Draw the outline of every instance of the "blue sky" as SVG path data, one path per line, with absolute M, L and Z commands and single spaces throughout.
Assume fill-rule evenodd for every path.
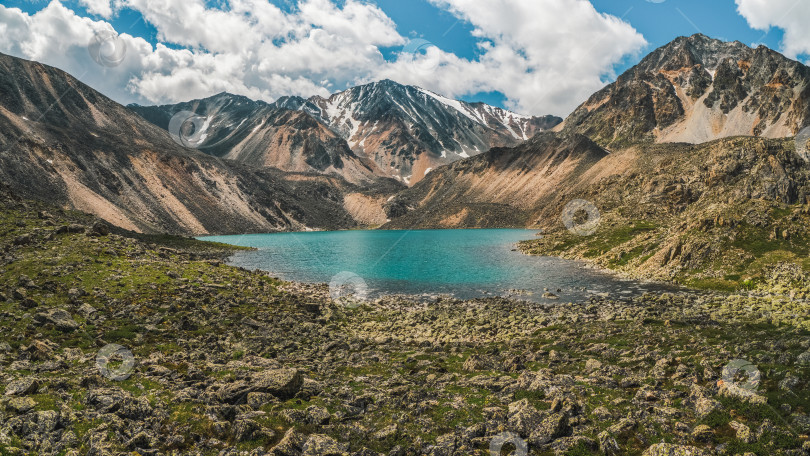
M 725 40 L 739 40 L 748 45 L 763 44 L 778 50 L 782 45 L 784 33 L 781 28 L 771 27 L 767 31 L 751 29 L 734 0 L 624 0 L 590 0 L 596 11 L 614 16 L 627 24 L 646 40 L 646 45 L 635 49 L 628 34 L 616 38 L 626 48 L 604 66 L 592 70 L 600 80 L 595 82 L 593 77 L 576 93 L 578 97 L 635 64 L 647 53 L 679 36 L 701 33 Z M 480 18 L 450 6 L 454 0 L 376 0 L 372 2 L 393 22 L 396 32 L 404 39 L 424 39 L 442 52 L 442 62 L 455 57 L 472 63 L 487 57 L 479 44 L 498 41 L 485 33 L 474 37 L 474 31 L 487 28 Z M 547 105 L 557 115 L 574 105 L 574 101 L 560 101 L 559 94 L 536 93 L 536 102 L 524 100 L 535 95 L 524 91 L 509 92 L 504 83 L 488 85 L 479 81 L 447 82 L 446 77 L 437 74 L 435 84 L 428 88 L 469 101 L 483 101 L 494 105 L 515 109 Z M 178 50 L 195 47 L 169 39 L 158 40 L 160 30 L 168 30 L 167 24 L 156 25 L 145 19 L 149 6 L 114 8 L 114 14 L 104 17 L 89 12 L 85 5 L 104 0 L 70 0 L 61 3 L 78 16 L 109 22 L 117 33 L 141 38 L 154 47 L 160 43 L 169 49 Z M 377 73 L 370 69 L 359 75 L 341 77 L 327 82 L 330 76 L 322 72 L 310 77 L 312 90 L 322 83 L 324 93 L 340 90 L 353 83 L 393 74 L 396 80 L 402 67 L 393 67 Z M 158 90 L 154 79 L 133 89 L 131 76 L 126 88 L 132 95 L 110 95 L 121 101 L 165 101 L 167 88 Z M 272 90 L 262 92 L 261 81 L 240 91 L 256 98 L 270 98 L 283 94 L 287 90 L 303 96 L 308 86 L 287 81 Z M 387 62 L 395 63 L 401 57 L 403 46 L 402 39 L 377 39 L 372 43 Z M 26 15 L 32 15 L 48 6 L 49 2 L 40 0 L 3 0 L 0 8 L 20 8 Z M 283 12 L 294 13 L 297 7 L 294 0 L 272 0 Z M 399 82 L 431 86 L 431 76 L 410 76 Z M 196 83 L 197 89 L 188 91 L 193 94 L 217 90 L 224 82 L 208 85 Z M 229 9 L 229 3 L 224 0 L 205 0 L 209 9 Z M 338 8 L 345 8 L 347 0 L 333 0 Z M 217 54 L 203 43 L 196 47 Z M 71 66 L 55 58 L 57 67 Z M 297 73 L 287 78 L 294 81 L 302 76 Z M 549 50 L 557 43 L 541 43 Z M 158 71 L 171 75 L 173 70 L 164 68 Z M 470 70 L 462 70 L 446 74 L 458 75 Z M 597 39 L 583 34 L 582 41 Z M 575 66 L 567 71 L 579 72 L 583 71 Z M 544 9 L 537 9 L 538 18 L 544 13 Z M 0 51 L 15 53 L 13 49 L 5 50 L 0 46 Z M 77 70 L 63 67 L 78 76 Z M 765 0 L 737 0 L 753 2 Z M 532 18 L 514 18 L 526 21 Z M 265 74 L 260 80 L 268 81 Z M 518 2 L 529 0 L 504 0 Z M 804 58 L 803 53 L 794 57 Z M 561 86 L 557 92 L 565 92 Z M 547 0 L 534 0 L 539 3 Z

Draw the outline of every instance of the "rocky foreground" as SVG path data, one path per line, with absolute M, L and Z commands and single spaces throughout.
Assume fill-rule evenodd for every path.
M 769 289 L 745 296 L 699 294 L 649 295 L 627 302 L 594 297 L 590 302 L 549 306 L 498 299 L 465 302 L 443 299 L 426 305 L 390 298 L 357 306 L 331 300 L 326 287 L 283 283 L 265 275 L 223 265 L 227 247 L 176 238 L 117 235 L 89 217 L 4 197 L 0 217 L 0 454 L 91 455 L 431 455 L 515 454 L 520 455 L 810 455 L 810 320 L 808 313 L 809 280 L 787 266 L 776 269 Z

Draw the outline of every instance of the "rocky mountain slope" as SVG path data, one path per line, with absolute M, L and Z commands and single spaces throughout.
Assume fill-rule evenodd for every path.
M 356 87 L 324 98 L 283 97 L 271 105 L 228 94 L 221 94 L 207 99 L 174 105 L 151 107 L 131 106 L 132 109 L 157 125 L 167 129 L 171 116 L 183 109 L 205 115 L 209 121 L 206 127 L 210 133 L 199 149 L 213 155 L 227 157 L 253 165 L 272 166 L 291 171 L 311 170 L 325 172 L 340 169 L 333 163 L 340 161 L 348 163 L 340 175 L 350 181 L 359 183 L 370 179 L 369 174 L 391 177 L 409 185 L 419 181 L 429 172 L 439 166 L 484 152 L 492 147 L 516 145 L 537 133 L 554 127 L 563 120 L 552 116 L 540 117 L 523 116 L 481 103 L 467 103 L 449 99 L 426 90 L 387 80 Z
M 514 149 L 497 149 L 438 170 L 388 203 L 387 212 L 397 217 L 385 227 L 395 228 L 528 226 L 544 229 L 545 238 L 522 246 L 525 252 L 589 260 L 632 276 L 675 280 L 692 285 L 736 289 L 762 279 L 766 267 L 785 260 L 810 270 L 806 255 L 810 247 L 810 168 L 800 140 L 767 138 L 793 135 L 808 122 L 806 100 L 810 69 L 766 48 L 751 49 L 739 43 L 725 43 L 699 35 L 679 39 L 656 51 L 572 113 L 557 133 L 545 133 Z M 585 201 L 575 215 L 584 220 L 594 215 L 598 220 L 597 229 L 583 234 L 567 229 L 562 218 L 572 201 Z
M 564 193 L 565 198 L 589 200 L 600 212 L 601 221 L 591 236 L 580 236 L 566 229 L 559 220 L 561 205 L 546 208 L 552 223 L 546 224 L 544 239 L 522 246 L 527 252 L 585 259 L 636 276 L 674 280 L 694 286 L 729 289 L 747 287 L 763 279 L 769 266 L 783 262 L 795 264 L 801 269 L 810 270 L 807 254 L 810 249 L 810 166 L 796 152 L 794 141 L 738 137 L 698 145 L 668 144 L 640 147 L 612 154 L 601 161 L 588 172 L 580 185 Z
M 680 38 L 652 53 L 605 88 L 595 94 L 567 118 L 562 129 L 567 132 L 578 132 L 611 149 L 620 148 L 640 141 L 701 143 L 729 136 L 758 136 L 770 138 L 793 136 L 810 123 L 810 68 L 763 46 L 753 49 L 739 42 L 724 42 L 701 35 Z
M 471 301 L 441 299 L 426 306 L 393 296 L 370 304 L 331 299 L 327 287 L 282 283 L 261 273 L 226 266 L 219 260 L 232 252 L 223 246 L 164 236 L 107 235 L 94 218 L 7 196 L 0 187 L 0 326 L 0 455 L 177 455 L 370 456 L 393 455 L 463 456 L 500 454 L 522 444 L 533 455 L 802 455 L 810 451 L 810 397 L 810 345 L 807 306 L 810 276 L 790 276 L 793 300 L 779 292 L 766 296 L 670 293 L 617 300 L 595 297 L 588 302 L 549 306 L 494 298 Z
M 528 139 L 538 132 L 550 129 L 563 120 L 552 116 L 538 117 L 524 116 L 481 103 L 468 103 L 450 99 L 418 87 L 401 85 L 389 79 L 349 89 L 326 98 L 315 97 L 305 100 L 301 98 L 287 98 L 277 101 L 279 105 L 308 112 L 324 122 L 341 135 L 358 154 L 372 159 L 384 171 L 408 184 L 416 183 L 438 166 L 485 152 L 492 147 L 511 146 Z
M 396 218 L 384 228 L 529 227 L 544 230 L 544 239 L 525 244 L 525 252 L 585 259 L 637 276 L 732 289 L 763 276 L 763 267 L 782 261 L 794 261 L 810 270 L 810 262 L 805 260 L 810 244 L 810 166 L 797 152 L 793 140 L 772 140 L 761 138 L 731 138 L 698 145 L 676 144 L 641 145 L 608 154 L 585 137 L 546 133 L 517 148 L 495 150 L 441 169 L 413 187 L 397 195 L 385 209 Z M 570 202 L 577 200 L 588 201 L 598 212 L 599 221 L 594 232 L 583 236 L 565 226 L 562 217 Z
M 344 205 L 344 195 L 360 190 L 340 179 L 311 174 L 288 175 L 274 169 L 257 169 L 234 162 L 222 160 L 176 144 L 167 133 L 63 72 L 54 68 L 0 54 L 0 180 L 22 195 L 95 214 L 118 226 L 135 231 L 195 234 L 296 230 L 308 228 L 346 228 L 358 225 Z
M 434 228 L 524 226 L 533 226 L 547 208 L 557 206 L 561 196 L 567 193 L 567 187 L 583 180 L 583 174 L 609 154 L 582 134 L 568 136 L 552 133 L 542 133 L 516 148 L 495 148 L 481 155 L 440 168 L 411 188 L 399 194 L 387 204 L 386 209 L 393 220 L 384 228 Z
M 129 108 L 169 132 L 171 119 L 176 115 L 189 117 L 191 113 L 196 113 L 195 120 L 199 119 L 199 130 L 194 133 L 201 143 L 193 145 L 201 151 L 214 156 L 234 160 L 254 168 L 272 167 L 288 172 L 309 172 L 339 176 L 350 182 L 362 185 L 371 184 L 383 175 L 372 161 L 360 158 L 352 151 L 341 137 L 306 113 L 279 107 L 244 97 L 224 93 L 209 98 L 173 105 L 145 107 L 132 104 Z M 179 127 L 183 120 L 177 120 L 173 128 Z

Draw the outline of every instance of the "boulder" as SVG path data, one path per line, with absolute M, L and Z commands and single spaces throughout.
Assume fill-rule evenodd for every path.
M 561 437 L 570 435 L 571 431 L 568 416 L 563 413 L 555 413 L 542 421 L 539 427 L 530 434 L 529 443 L 536 445 L 545 445 Z
M 51 309 L 49 310 L 35 315 L 34 319 L 41 324 L 46 324 L 48 323 L 53 324 L 56 329 L 65 332 L 72 332 L 79 328 L 79 324 L 75 321 L 69 312 L 61 309 Z
M 39 386 L 39 382 L 33 378 L 28 377 L 9 382 L 6 387 L 4 395 L 8 396 L 23 395 L 35 394 Z
M 340 444 L 329 436 L 318 434 L 314 434 L 309 437 L 303 447 L 302 456 L 344 456 L 349 454 L 346 451 L 346 446 Z
M 539 412 L 529 403 L 528 399 L 523 399 L 509 404 L 509 408 L 508 427 L 515 432 L 519 434 L 522 438 L 526 438 L 540 426 L 543 421 L 543 415 Z

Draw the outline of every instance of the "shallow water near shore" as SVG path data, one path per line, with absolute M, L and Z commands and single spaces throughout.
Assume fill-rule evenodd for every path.
M 264 270 L 284 280 L 311 283 L 329 283 L 338 273 L 349 272 L 360 276 L 367 285 L 369 299 L 385 295 L 409 295 L 427 299 L 440 295 L 449 295 L 461 299 L 497 296 L 540 302 L 578 302 L 598 293 L 620 299 L 655 291 L 676 291 L 675 287 L 660 284 L 621 280 L 607 273 L 586 267 L 585 263 L 548 257 L 532 257 L 514 250 L 518 241 L 536 239 L 536 231 L 513 229 L 478 230 L 349 231 L 264 234 L 204 237 L 199 239 L 253 248 L 258 250 L 238 252 L 228 260 L 229 264 L 250 269 Z M 546 289 L 557 295 L 559 299 L 543 298 Z

